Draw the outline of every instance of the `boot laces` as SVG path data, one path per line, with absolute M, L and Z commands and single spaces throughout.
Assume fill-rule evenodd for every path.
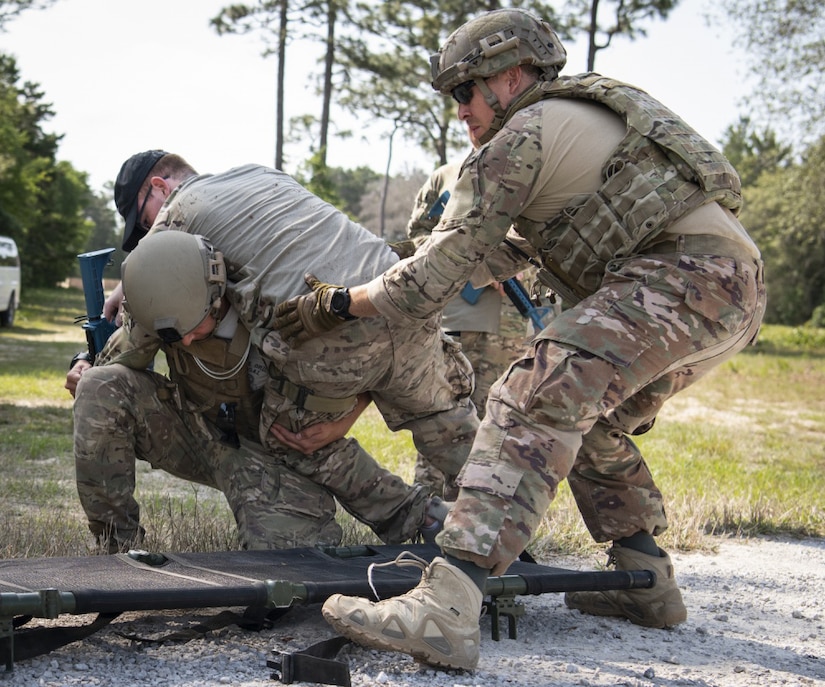
M 408 551 L 402 551 L 394 560 L 381 563 L 373 563 L 368 566 L 367 575 L 369 585 L 377 601 L 382 601 L 374 585 L 373 578 L 373 573 L 376 568 L 380 568 L 392 566 L 403 567 L 415 567 L 421 570 L 425 576 L 430 564 L 424 559 Z

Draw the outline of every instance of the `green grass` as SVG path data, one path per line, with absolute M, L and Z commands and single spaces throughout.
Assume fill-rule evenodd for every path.
M 659 540 L 665 548 L 686 550 L 712 548 L 720 536 L 746 537 L 761 534 L 825 537 L 825 396 L 825 330 L 765 326 L 759 344 L 724 365 L 675 398 L 663 410 L 652 432 L 636 438 L 664 494 L 671 527 Z M 74 487 L 71 398 L 63 387 L 68 360 L 84 346 L 84 333 L 73 319 L 84 312 L 84 299 L 78 290 L 29 290 L 12 329 L 0 329 L 0 517 L 5 527 L 0 542 L 0 558 L 51 555 L 79 555 L 92 552 L 92 543 Z M 221 494 L 207 488 L 192 485 L 138 464 L 138 494 L 147 533 L 146 547 L 155 550 L 218 550 L 237 547 L 233 520 Z M 530 548 L 534 554 L 595 552 L 604 548 L 591 542 L 565 483 Z M 360 442 L 389 468 L 411 481 L 415 451 L 408 433 L 391 434 L 371 407 L 353 428 Z M 342 513 L 346 544 L 376 540 L 370 531 Z
M 671 527 L 658 540 L 666 548 L 685 550 L 712 549 L 720 536 L 746 537 L 764 534 L 825 537 L 825 384 L 825 330 L 766 326 L 758 343 L 671 400 L 665 407 L 651 432 L 636 439 L 664 495 Z M 568 487 L 564 482 L 530 549 L 536 555 L 555 553 L 588 553 L 602 550 L 604 546 L 594 544 L 583 524 Z M 408 437 L 389 437 L 378 416 L 371 407 L 354 428 L 361 443 L 407 480 L 412 477 L 411 457 L 415 454 Z

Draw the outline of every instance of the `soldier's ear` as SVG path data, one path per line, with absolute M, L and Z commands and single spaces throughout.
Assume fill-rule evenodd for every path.
M 172 189 L 168 181 L 168 177 L 164 177 L 155 175 L 150 178 L 150 187 L 158 189 L 163 197 L 164 198 L 168 197 Z
M 505 73 L 506 82 L 510 93 L 515 93 L 520 91 L 529 75 L 527 71 L 520 65 L 509 68 Z

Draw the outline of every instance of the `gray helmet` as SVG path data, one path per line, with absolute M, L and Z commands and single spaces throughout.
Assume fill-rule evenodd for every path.
M 449 36 L 437 54 L 431 56 L 432 84 L 434 89 L 446 95 L 450 94 L 455 87 L 467 81 L 485 79 L 514 66 L 525 64 L 533 65 L 541 71 L 543 80 L 553 80 L 566 62 L 566 52 L 557 35 L 547 22 L 524 10 L 511 8 L 491 11 L 467 22 Z
M 174 343 L 199 326 L 207 316 L 220 310 L 221 300 L 226 288 L 226 272 L 222 254 L 215 251 L 209 241 L 202 236 L 175 230 L 166 230 L 148 234 L 141 241 L 122 264 L 122 284 L 125 300 L 124 306 L 136 323 L 149 332 L 154 332 L 167 343 Z

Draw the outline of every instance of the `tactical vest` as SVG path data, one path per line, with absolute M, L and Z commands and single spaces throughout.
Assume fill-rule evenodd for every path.
M 169 375 L 191 407 L 187 410 L 201 413 L 214 423 L 221 403 L 235 403 L 235 427 L 238 434 L 254 441 L 259 441 L 259 420 L 264 390 L 253 391 L 250 386 L 248 370 L 249 364 L 247 359 L 249 340 L 249 331 L 239 324 L 232 341 L 213 337 L 184 346 L 179 343 L 163 347 L 170 369 Z
M 737 214 L 742 204 L 740 180 L 735 170 L 723 155 L 675 114 L 642 90 L 593 73 L 540 83 L 522 106 L 550 98 L 572 98 L 593 100 L 606 106 L 623 117 L 628 131 L 602 168 L 603 185 L 595 192 L 574 197 L 562 211 L 548 221 L 535 221 L 520 217 L 513 223 L 519 233 L 540 250 L 544 268 L 542 279 L 561 295 L 565 304 L 573 304 L 599 289 L 608 261 L 635 254 L 649 246 L 658 235 L 691 210 L 711 202 L 717 202 Z

